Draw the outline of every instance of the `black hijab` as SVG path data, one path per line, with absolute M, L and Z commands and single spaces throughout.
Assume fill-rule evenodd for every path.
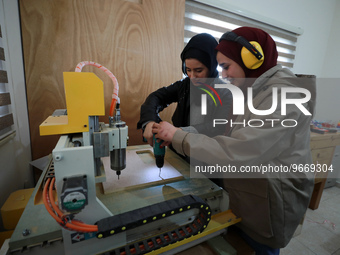
M 218 64 L 216 60 L 216 53 L 215 49 L 218 44 L 215 38 L 209 34 L 205 33 L 201 33 L 196 35 L 192 37 L 183 50 L 180 56 L 182 61 L 182 71 L 186 76 L 185 63 L 185 59 L 192 58 L 196 59 L 206 66 L 209 70 L 209 78 L 214 78 L 218 76 L 217 66 Z

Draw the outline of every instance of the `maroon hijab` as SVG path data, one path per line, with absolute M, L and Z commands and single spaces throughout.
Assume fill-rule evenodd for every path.
M 278 53 L 276 48 L 276 44 L 269 34 L 260 29 L 251 27 L 241 27 L 231 31 L 236 34 L 243 37 L 249 41 L 257 41 L 261 46 L 263 50 L 264 56 L 264 61 L 262 65 L 257 69 L 252 70 L 247 68 L 243 63 L 241 56 L 241 50 L 243 46 L 237 42 L 233 41 L 224 40 L 220 40 L 219 44 L 217 45 L 216 50 L 220 51 L 224 55 L 239 64 L 245 72 L 246 78 L 257 78 L 265 72 L 276 65 L 277 65 L 277 61 Z

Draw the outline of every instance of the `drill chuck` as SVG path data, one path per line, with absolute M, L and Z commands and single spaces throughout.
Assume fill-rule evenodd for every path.
M 164 165 L 164 154 L 163 156 L 159 155 L 155 155 L 156 165 L 158 168 L 162 168 Z

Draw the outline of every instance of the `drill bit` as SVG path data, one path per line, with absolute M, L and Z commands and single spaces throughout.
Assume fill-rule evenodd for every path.
M 164 180 L 161 176 L 161 169 L 163 168 L 159 168 L 159 177 L 163 180 Z

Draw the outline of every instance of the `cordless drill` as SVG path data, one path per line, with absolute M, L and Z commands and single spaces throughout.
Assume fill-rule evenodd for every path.
M 160 145 L 161 145 L 163 141 L 157 142 L 157 138 L 155 138 L 155 133 L 153 136 L 153 150 L 156 162 L 156 166 L 159 168 L 159 177 L 161 173 L 161 168 L 162 168 L 164 164 L 165 148 L 166 147 L 162 147 L 161 149 Z

